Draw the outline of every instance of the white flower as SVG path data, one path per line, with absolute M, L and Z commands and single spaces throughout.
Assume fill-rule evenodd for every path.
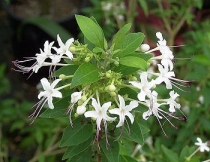
M 162 116 L 159 115 L 159 111 L 161 115 L 162 114 L 161 111 L 164 111 L 159 108 L 159 107 L 162 105 L 158 103 L 157 100 L 158 93 L 155 91 L 153 91 L 150 96 L 150 100 L 146 100 L 146 104 L 149 108 L 149 110 L 143 113 L 143 119 L 146 120 L 152 115 L 153 115 L 157 118 L 162 119 Z
M 74 104 L 78 102 L 78 99 L 79 101 L 82 97 L 81 94 L 82 96 L 82 92 L 75 92 L 71 94 L 71 103 Z
M 135 81 L 131 81 L 128 83 L 130 83 L 135 87 L 139 88 L 140 89 L 140 93 L 138 93 L 138 96 L 137 96 L 140 101 L 145 101 L 145 97 L 149 95 L 151 92 L 150 88 L 151 89 L 154 85 L 154 82 L 153 81 L 149 82 L 148 83 L 147 76 L 148 76 L 147 72 L 142 72 L 140 75 L 141 82 L 140 83 Z
M 43 64 L 46 59 L 52 55 L 51 51 L 52 45 L 55 43 L 53 42 L 49 43 L 48 41 L 45 41 L 44 46 L 44 50 L 43 52 L 41 48 L 40 50 L 40 54 L 36 54 L 37 57 L 36 58 L 37 61 L 40 66 Z
M 161 64 L 166 67 L 168 67 L 171 71 L 173 68 L 173 64 L 172 60 L 174 59 L 174 56 L 172 52 L 168 46 L 167 47 L 167 43 L 165 39 L 163 39 L 162 33 L 158 32 L 157 31 L 156 36 L 159 40 L 158 39 L 157 47 L 151 50 L 144 52 L 147 53 L 151 53 L 151 52 L 159 50 L 161 54 L 160 56 L 157 56 L 150 59 L 155 60 L 159 60 L 159 59 L 161 60 Z
M 111 110 L 108 111 L 112 114 L 120 115 L 119 116 L 119 122 L 116 127 L 119 127 L 123 125 L 124 123 L 125 117 L 128 116 L 132 124 L 134 121 L 134 117 L 130 112 L 130 111 L 138 106 L 138 102 L 136 101 L 131 101 L 129 105 L 125 105 L 125 101 L 123 97 L 119 95 L 118 96 L 120 103 L 119 108 L 115 108 Z
M 195 142 L 195 145 L 199 146 L 199 148 L 200 152 L 204 152 L 205 151 L 209 152 L 210 150 L 210 149 L 207 145 L 207 142 L 203 143 L 201 139 L 198 137 L 197 136 L 197 141 L 199 142 Z
M 19 70 L 14 69 L 17 71 L 24 73 L 27 73 L 31 71 L 37 73 L 39 69 L 43 66 L 45 66 L 45 60 L 51 56 L 52 56 L 51 49 L 54 42 L 49 43 L 48 41 L 45 41 L 44 46 L 44 50 L 40 49 L 40 53 L 38 53 L 37 52 L 36 57 L 29 57 L 25 60 L 21 61 L 15 60 L 17 61 L 13 61 L 13 63 L 18 69 Z M 26 62 L 30 62 L 31 61 L 35 61 L 32 65 L 28 67 L 26 66 L 22 66 L 21 64 Z
M 45 101 L 44 102 L 48 101 L 48 105 L 51 110 L 52 108 L 53 110 L 54 106 L 52 102 L 53 97 L 60 98 L 62 98 L 62 96 L 61 92 L 56 89 L 55 90 L 55 86 L 62 80 L 60 79 L 58 79 L 54 80 L 52 84 L 50 84 L 48 80 L 46 78 L 42 78 L 44 79 L 41 79 L 41 83 L 43 87 L 43 89 L 46 91 L 41 91 L 38 96 L 39 99 L 44 98 L 45 98 Z
M 52 104 L 53 97 L 60 98 L 62 98 L 62 93 L 58 90 L 62 87 L 55 89 L 55 87 L 61 80 L 62 79 L 58 79 L 54 80 L 52 84 L 50 84 L 48 80 L 46 78 L 42 78 L 41 81 L 42 86 L 44 90 L 39 93 L 38 98 L 41 100 L 32 107 L 35 107 L 35 111 L 29 116 L 32 120 L 31 124 L 32 122 L 33 124 L 33 121 L 37 118 L 40 113 L 40 112 L 45 104 L 46 104 L 47 101 L 48 103 L 48 105 L 50 109 L 53 109 L 54 107 L 53 102 Z
M 163 33 L 158 32 L 157 31 L 156 36 L 159 40 L 157 44 L 157 46 L 162 55 L 160 56 L 162 60 L 161 59 L 161 64 L 165 66 L 168 66 L 171 71 L 173 68 L 173 64 L 171 60 L 174 58 L 172 51 L 170 49 L 166 44 L 167 43 L 165 39 L 163 39 L 162 34 Z
M 111 117 L 110 118 L 107 114 L 107 111 L 110 106 L 111 106 L 111 102 L 107 102 L 105 103 L 101 106 L 99 102 L 97 102 L 95 98 L 92 98 L 92 106 L 94 107 L 95 111 L 89 111 L 85 112 L 84 116 L 87 118 L 89 117 L 94 118 L 96 119 L 97 131 L 97 137 L 98 135 L 98 134 L 101 129 L 101 123 L 102 119 L 105 125 L 106 123 L 106 121 L 113 121 L 116 119 Z
M 160 73 L 158 74 L 159 76 L 155 79 L 155 83 L 158 84 L 162 84 L 160 83 L 165 82 L 167 90 L 168 89 L 172 89 L 172 85 L 171 80 L 170 82 L 171 77 L 175 77 L 175 73 L 173 71 L 169 71 L 167 66 L 163 67 L 162 65 L 158 64 L 158 68 Z
M 173 92 L 175 91 L 172 91 L 168 94 L 170 94 L 170 98 L 165 100 L 167 101 L 167 105 L 168 103 L 170 107 L 169 108 L 170 113 L 171 112 L 175 112 L 175 108 L 179 109 L 179 108 L 182 106 L 175 101 L 175 99 L 180 95 L 176 93 Z
M 72 60 L 73 59 L 73 55 L 70 51 L 69 49 L 71 45 L 74 41 L 74 38 L 71 38 L 67 40 L 65 44 L 63 43 L 58 34 L 57 36 L 57 40 L 60 47 L 58 48 L 54 48 L 54 49 L 57 53 L 58 55 L 63 56 L 61 55 L 66 54 L 69 58 L 70 59 Z

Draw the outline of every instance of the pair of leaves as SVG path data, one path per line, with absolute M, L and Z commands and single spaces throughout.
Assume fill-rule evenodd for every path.
M 143 41 L 144 37 L 144 34 L 139 32 L 140 33 L 130 33 L 124 36 L 123 42 L 122 40 L 118 48 L 119 48 L 122 50 L 116 54 L 115 53 L 115 57 L 119 57 L 120 58 L 126 56 L 130 56 L 128 55 L 134 53 L 136 49 L 140 46 Z

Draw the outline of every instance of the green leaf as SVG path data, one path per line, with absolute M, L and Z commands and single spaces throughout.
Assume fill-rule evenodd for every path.
M 189 149 L 189 146 L 185 146 L 181 151 L 180 156 L 180 161 L 185 161 L 187 157 L 189 157 L 191 153 Z
M 87 140 L 92 134 L 93 130 L 93 126 L 86 121 L 82 118 L 78 118 L 74 121 L 73 122 L 74 124 L 73 129 L 69 124 L 64 131 L 60 144 L 61 147 L 70 146 L 78 145 L 79 144 Z
M 73 162 L 91 162 L 92 155 L 92 151 L 90 148 L 73 157 L 70 161 Z
M 25 19 L 25 20 L 20 26 L 18 29 L 18 37 L 19 41 L 21 38 L 20 38 L 22 30 L 24 25 L 29 24 L 35 25 L 36 26 L 44 31 L 48 34 L 53 38 L 56 40 L 57 39 L 57 35 L 58 33 L 62 40 L 62 41 L 66 41 L 70 38 L 72 37 L 70 33 L 60 25 L 52 20 L 48 19 L 44 17 L 33 17 L 29 18 Z
M 138 161 L 131 157 L 126 155 L 120 155 L 120 162 L 138 162 Z
M 76 15 L 76 20 L 82 32 L 86 38 L 87 39 L 96 46 L 99 47 L 104 48 L 104 38 L 105 40 L 103 32 L 100 26 L 97 24 L 91 19 L 87 17 L 79 15 Z
M 85 151 L 91 144 L 93 139 L 91 138 L 88 139 L 88 140 L 76 146 L 72 146 L 68 147 L 68 148 L 62 158 L 62 160 L 69 159 L 79 154 L 80 153 Z
M 80 66 L 76 65 L 68 65 L 70 66 L 65 66 L 58 69 L 55 73 L 56 76 L 59 76 L 60 74 L 69 75 L 73 75 L 78 68 Z
M 99 79 L 99 71 L 95 66 L 90 63 L 83 63 L 83 64 L 79 66 L 79 67 L 76 71 L 72 79 L 71 88 L 72 88 L 79 85 L 92 83 L 98 81 Z
M 145 60 L 146 61 L 147 61 L 151 58 L 155 56 L 154 55 L 149 53 L 148 54 L 142 53 L 137 53 L 138 57 L 139 57 Z
M 132 56 L 126 56 L 128 57 L 124 57 L 120 58 L 119 63 L 123 65 L 131 67 L 138 68 L 142 70 L 147 70 L 147 62 L 144 60 L 138 57 Z
M 177 154 L 171 150 L 167 148 L 163 145 L 161 147 L 165 156 L 168 160 L 168 162 L 179 162 L 179 159 Z
M 122 43 L 121 44 L 121 48 L 122 50 L 113 56 L 118 57 L 123 57 L 130 54 L 131 53 L 133 53 L 140 45 L 143 41 L 144 37 L 144 34 L 139 32 L 140 33 L 130 33 L 126 35 Z
M 124 25 L 115 35 L 113 39 L 112 44 L 114 44 L 114 49 L 116 49 L 120 48 L 120 44 L 121 44 L 125 37 L 127 32 L 129 31 L 131 27 L 131 23 Z
M 119 162 L 119 144 L 117 141 L 113 141 L 109 142 L 112 144 L 108 145 L 108 148 L 106 147 L 107 143 L 106 145 L 106 140 L 103 140 L 101 146 L 102 150 L 106 157 L 108 161 L 109 162 Z
M 151 132 L 149 131 L 151 130 L 143 125 L 139 124 L 141 131 L 143 135 L 149 133 L 147 132 Z
M 120 64 L 119 66 L 114 67 L 113 71 L 120 73 L 123 75 L 127 75 L 132 74 L 139 70 L 139 68 L 135 68 L 126 66 Z
M 141 145 L 143 145 L 144 141 L 144 138 L 143 133 L 141 129 L 141 128 L 136 120 L 135 119 L 133 124 L 129 124 L 130 130 L 130 132 L 127 130 L 126 129 L 123 135 L 123 137 L 129 140 L 136 142 Z

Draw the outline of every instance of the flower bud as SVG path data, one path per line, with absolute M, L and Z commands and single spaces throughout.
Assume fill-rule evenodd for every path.
M 90 61 L 90 57 L 86 57 L 85 60 L 85 62 L 89 62 Z
M 113 97 L 116 97 L 117 96 L 116 92 L 112 92 L 109 94 Z
M 106 72 L 106 76 L 107 78 L 111 78 L 111 71 L 110 70 Z
M 71 50 L 69 51 L 73 53 L 76 52 L 76 48 L 74 46 L 70 46 L 69 50 Z
M 140 46 L 140 50 L 143 52 L 145 52 L 149 50 L 150 48 L 151 47 L 147 44 L 143 44 Z
M 76 112 L 78 115 L 81 115 L 85 113 L 86 111 L 86 107 L 82 105 L 80 106 L 78 106 Z
M 137 81 L 137 77 L 133 76 L 131 78 L 132 81 Z
M 65 80 L 66 79 L 66 75 L 62 74 L 60 74 L 59 77 L 59 79 Z
M 87 98 L 84 94 L 84 97 L 83 95 L 81 99 L 84 103 L 87 99 Z
M 108 86 L 108 90 L 111 92 L 114 92 L 116 89 L 116 87 L 112 84 Z

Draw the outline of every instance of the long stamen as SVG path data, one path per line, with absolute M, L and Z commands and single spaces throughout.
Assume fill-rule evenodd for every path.
M 106 146 L 107 151 L 109 147 L 108 148 L 109 145 L 107 131 L 107 124 L 105 120 L 104 119 L 104 124 L 105 132 Z
M 34 112 L 29 116 L 29 119 L 33 121 L 30 122 L 31 125 L 33 123 L 40 113 L 43 107 L 47 101 L 47 98 L 45 97 L 43 97 L 39 102 L 35 104 L 35 105 L 31 108 L 36 107 Z

